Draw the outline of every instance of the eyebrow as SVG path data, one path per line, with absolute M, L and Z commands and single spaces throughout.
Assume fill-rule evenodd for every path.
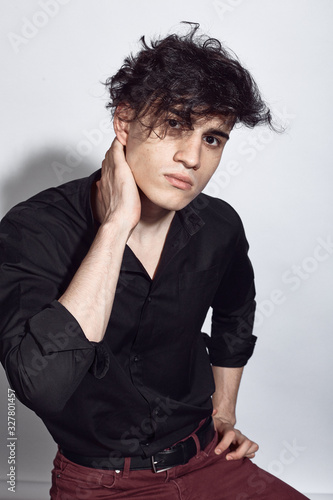
M 204 133 L 206 134 L 204 135 L 216 135 L 227 139 L 228 141 L 230 137 L 226 132 L 225 132 L 219 129 L 210 129 Z
M 206 134 L 204 135 L 216 135 L 224 138 L 227 140 L 231 139 L 230 138 L 229 134 L 219 129 L 213 129 L 213 128 L 204 133 Z M 183 118 L 181 111 L 178 110 L 174 108 L 171 108 L 170 111 L 173 114 L 181 118 Z

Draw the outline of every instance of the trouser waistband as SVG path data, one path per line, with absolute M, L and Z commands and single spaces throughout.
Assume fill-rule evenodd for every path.
M 196 443 L 193 437 L 189 436 L 188 438 L 178 443 L 167 450 L 163 450 L 148 458 L 139 456 L 131 457 L 130 462 L 130 470 L 141 470 L 150 469 L 156 472 L 162 472 L 178 465 L 183 465 L 196 455 L 197 451 Z M 113 470 L 121 470 L 124 468 L 125 458 L 117 457 L 88 457 L 76 454 L 66 449 L 60 449 L 60 452 L 69 460 L 79 465 L 96 469 Z M 197 437 L 200 444 L 200 449 L 205 449 L 207 445 L 211 442 L 215 434 L 215 431 L 212 417 L 208 417 L 201 427 L 194 433 Z

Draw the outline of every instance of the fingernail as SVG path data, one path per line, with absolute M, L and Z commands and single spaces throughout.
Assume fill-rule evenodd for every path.
M 217 454 L 221 454 L 221 450 L 219 449 L 215 449 L 215 453 Z
M 226 460 L 233 460 L 232 456 L 227 455 L 226 458 Z

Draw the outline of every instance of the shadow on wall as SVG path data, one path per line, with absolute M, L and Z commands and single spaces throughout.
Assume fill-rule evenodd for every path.
M 99 168 L 100 164 L 84 159 L 74 168 L 65 163 L 66 153 L 63 149 L 49 146 L 40 150 L 26 158 L 15 172 L 11 174 L 11 165 L 6 165 L 5 178 L 0 189 L 0 219 L 11 208 L 18 203 L 27 199 L 45 189 L 82 177 L 86 177 Z M 49 481 L 50 471 L 52 467 L 52 463 L 56 450 L 55 444 L 42 423 L 31 410 L 16 402 L 16 416 L 20 442 L 18 449 L 17 461 L 21 464 L 20 473 L 23 480 L 30 479 L 37 489 L 39 481 Z M 0 364 L 0 401 L 6 401 L 9 384 L 2 366 Z M 4 403 L 0 409 L 0 430 L 1 436 L 7 435 L 7 415 Z M 7 455 L 6 447 L 2 447 L 0 451 L 0 471 L 8 470 Z M 47 483 L 43 484 L 44 490 L 38 496 L 33 493 L 29 496 L 22 492 L 22 498 L 46 498 L 42 495 L 51 486 Z M 1 495 L 7 490 L 7 485 L 0 482 L 0 499 L 9 497 Z
M 74 168 L 65 163 L 65 157 L 66 153 L 60 149 L 55 149 L 50 147 L 46 147 L 36 155 L 31 156 L 22 164 L 21 169 L 12 176 L 9 176 L 3 183 L 1 195 L 1 218 L 11 208 L 18 203 L 27 199 L 41 191 L 75 179 L 88 176 L 94 171 L 100 168 L 100 164 L 95 164 L 86 159 L 82 160 L 79 165 Z

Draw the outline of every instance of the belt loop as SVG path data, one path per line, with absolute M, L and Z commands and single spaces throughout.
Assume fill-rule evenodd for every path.
M 58 452 L 56 458 L 60 459 L 59 460 L 59 468 L 62 473 L 67 464 L 66 460 L 59 447 Z
M 124 464 L 122 476 L 123 478 L 127 478 L 129 477 L 130 465 L 131 461 L 131 457 L 125 457 L 124 462 Z
M 201 450 L 200 442 L 198 437 L 197 434 L 193 433 L 195 434 L 192 434 L 191 436 L 193 439 L 196 445 L 197 454 L 196 452 L 197 455 Z

